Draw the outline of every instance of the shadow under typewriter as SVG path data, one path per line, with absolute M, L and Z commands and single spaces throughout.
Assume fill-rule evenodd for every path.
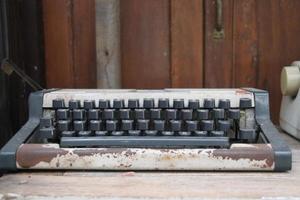
M 291 151 L 283 142 L 278 132 L 269 119 L 268 93 L 264 91 L 255 89 L 176 89 L 154 90 L 73 90 L 63 89 L 42 91 L 31 94 L 30 99 L 30 116 L 28 121 L 14 137 L 2 149 L 0 157 L 1 168 L 9 170 L 22 169 L 55 169 L 110 170 L 243 170 L 284 171 L 291 169 Z

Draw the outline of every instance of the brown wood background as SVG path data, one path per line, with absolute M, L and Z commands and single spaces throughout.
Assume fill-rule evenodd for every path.
M 225 38 L 218 40 L 214 39 L 212 35 L 216 23 L 215 0 L 120 0 L 120 21 L 121 69 L 122 87 L 129 88 L 199 87 L 255 87 L 266 89 L 270 92 L 270 102 L 273 121 L 277 122 L 279 113 L 281 99 L 280 86 L 280 72 L 282 67 L 300 58 L 300 11 L 300 1 L 296 0 L 223 0 L 223 19 Z M 95 2 L 91 0 L 86 1 L 74 0 L 43 0 L 46 61 L 47 87 L 96 87 L 95 42 Z
M 43 11 L 44 27 L 45 47 L 46 79 L 47 87 L 82 88 L 93 88 L 96 84 L 96 75 L 95 71 L 96 61 L 95 32 L 95 4 L 94 0 L 43 0 Z

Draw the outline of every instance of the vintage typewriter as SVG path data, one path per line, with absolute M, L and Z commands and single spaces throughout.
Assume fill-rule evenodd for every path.
M 285 171 L 291 169 L 291 152 L 270 120 L 268 92 L 262 90 L 246 88 L 244 89 L 184 89 L 140 90 L 60 89 L 44 90 L 32 93 L 29 99 L 29 120 L 1 150 L 0 159 L 0 169 L 5 170 L 44 169 L 60 170 L 208 170 Z

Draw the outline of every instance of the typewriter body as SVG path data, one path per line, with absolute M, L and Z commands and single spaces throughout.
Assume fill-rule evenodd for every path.
M 291 169 L 291 152 L 270 120 L 269 116 L 268 93 L 262 90 L 246 88 L 244 89 L 184 89 L 140 90 L 56 89 L 39 91 L 31 94 L 29 100 L 29 120 L 1 150 L 0 159 L 0 169 L 5 170 L 43 169 L 62 170 L 183 170 L 266 171 L 285 171 Z

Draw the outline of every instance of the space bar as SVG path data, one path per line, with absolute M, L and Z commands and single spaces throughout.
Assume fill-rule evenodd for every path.
M 230 144 L 228 137 L 194 137 L 172 136 L 159 136 L 155 137 L 149 136 L 136 137 L 130 136 L 96 136 L 92 137 L 61 137 L 60 144 L 61 147 L 117 147 L 140 148 L 145 148 L 149 147 L 160 148 L 186 148 L 209 147 L 218 147 L 229 148 Z

